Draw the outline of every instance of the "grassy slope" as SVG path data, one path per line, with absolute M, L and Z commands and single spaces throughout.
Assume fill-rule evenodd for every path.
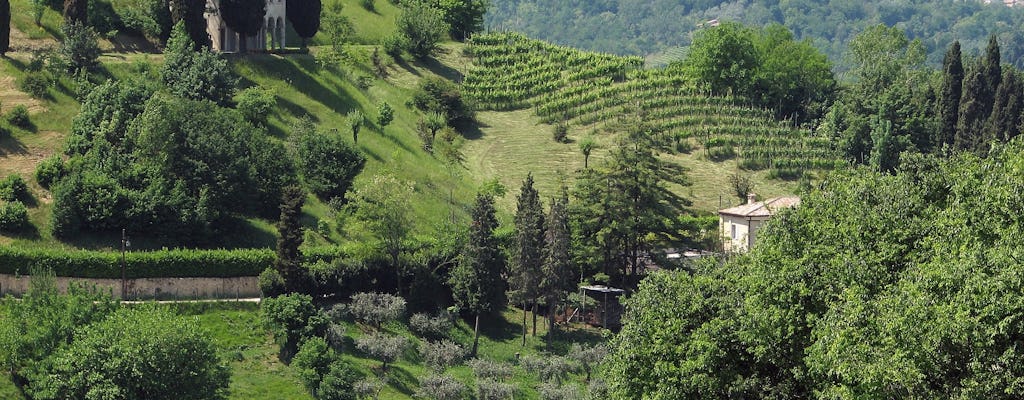
M 251 303 L 205 303 L 175 306 L 180 314 L 197 318 L 202 326 L 211 336 L 217 346 L 219 355 L 231 368 L 230 399 L 270 400 L 275 399 L 313 399 L 303 387 L 295 369 L 278 361 L 277 347 L 271 335 L 262 328 L 257 304 Z M 548 348 L 540 338 L 547 332 L 542 316 L 538 326 L 538 337 L 528 336 L 526 348 L 521 346 L 521 311 L 510 307 L 498 320 L 488 323 L 482 322 L 480 357 L 507 362 L 514 360 L 517 354 L 522 355 L 538 354 Z M 389 369 L 393 382 L 382 390 L 380 398 L 386 400 L 410 399 L 419 385 L 418 379 L 430 373 L 429 369 L 422 364 L 418 352 L 413 348 Z M 591 343 L 602 340 L 597 331 L 576 329 L 562 336 L 549 347 L 555 353 L 564 353 L 571 341 Z M 521 395 L 516 398 L 533 399 L 538 397 L 534 387 L 538 382 L 537 378 L 517 369 L 511 383 L 519 388 Z M 370 376 L 379 368 L 380 363 L 346 348 L 342 357 L 354 364 L 361 375 Z M 464 345 L 471 345 L 472 331 L 470 326 L 461 321 L 451 332 L 454 340 Z M 461 364 L 446 371 L 468 386 L 473 388 L 473 374 L 469 367 Z M 23 399 L 10 381 L 5 377 L 0 379 L 0 399 Z M 415 343 L 420 343 L 403 324 L 393 323 L 384 328 L 390 333 L 407 336 Z M 347 326 L 347 335 L 353 339 L 365 334 L 370 328 L 349 322 Z

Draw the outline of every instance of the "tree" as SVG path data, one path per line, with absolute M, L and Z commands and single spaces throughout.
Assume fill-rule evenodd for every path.
M 488 10 L 489 0 L 437 0 L 437 6 L 444 12 L 444 20 L 449 27 L 449 34 L 454 40 L 463 41 L 467 39 L 473 34 L 482 31 L 484 26 L 484 16 Z
M 939 100 L 940 136 L 935 142 L 935 146 L 948 145 L 954 145 L 958 123 L 959 106 L 962 93 L 964 74 L 960 45 L 959 41 L 954 41 L 947 52 L 943 62 L 943 82 Z
M 348 42 L 353 33 L 354 29 L 346 15 L 342 15 L 343 3 L 337 2 L 332 2 L 328 9 L 322 11 L 322 25 L 323 31 L 326 35 L 329 43 L 334 54 L 340 56 L 343 52 L 343 45 Z
M 306 387 L 314 397 L 319 399 L 318 391 L 324 378 L 330 370 L 332 365 L 338 361 L 338 356 L 333 349 L 331 349 L 323 338 L 317 337 L 313 337 L 303 342 L 295 356 L 291 359 L 291 366 L 297 370 L 300 378 Z
M 729 22 L 697 32 L 683 65 L 684 70 L 705 90 L 722 95 L 730 93 L 747 94 L 754 86 L 754 78 L 758 68 L 757 51 L 753 42 L 754 31 L 740 24 Z
M 312 130 L 301 135 L 298 139 L 297 160 L 298 168 L 303 180 L 310 191 L 324 200 L 335 200 L 344 204 L 346 195 L 351 188 L 353 180 L 364 168 L 367 159 L 362 153 L 344 140 L 337 132 L 328 133 Z
M 206 48 L 195 50 L 196 46 L 189 34 L 186 23 L 179 21 L 173 28 L 165 50 L 165 62 L 160 71 L 161 79 L 170 92 L 185 98 L 197 100 L 210 100 L 222 106 L 228 106 L 232 101 L 239 78 L 231 69 L 223 58 L 219 55 Z
M 509 273 L 509 282 L 512 289 L 511 297 L 519 299 L 523 309 L 523 320 L 522 345 L 526 346 L 528 302 L 532 304 L 534 316 L 533 334 L 536 335 L 536 310 L 543 255 L 545 224 L 543 208 L 538 193 L 534 187 L 532 173 L 529 173 L 523 183 L 520 194 L 517 198 L 517 206 L 515 218 L 515 244 L 512 250 L 513 257 Z
M 9 49 L 10 45 L 10 33 L 11 13 L 9 0 L 0 0 L 0 57 L 6 57 L 6 53 Z
M 175 25 L 182 24 L 184 30 L 191 41 L 192 50 L 199 50 L 202 48 L 209 48 L 211 44 L 211 40 L 209 35 L 206 30 L 207 24 L 204 16 L 206 9 L 206 0 L 170 0 L 171 10 L 171 20 Z
M 263 299 L 260 305 L 261 311 L 261 317 L 264 323 L 273 333 L 275 338 L 281 347 L 281 360 L 288 361 L 296 352 L 302 343 L 313 337 L 322 337 L 325 333 L 329 324 L 329 319 L 314 304 L 310 295 L 292 293 Z
M 303 232 L 300 223 L 301 212 L 305 199 L 305 192 L 295 186 L 288 186 L 283 191 L 280 212 L 280 216 L 277 227 L 280 236 L 277 242 L 277 247 L 275 263 L 275 267 L 284 279 L 286 292 L 303 292 L 306 284 L 306 277 L 301 264 L 301 258 L 299 247 L 303 240 Z
M 474 341 L 470 353 L 470 357 L 476 357 L 479 339 L 479 324 L 481 315 L 495 311 L 505 304 L 504 297 L 504 283 L 501 277 L 504 265 L 498 242 L 493 233 L 498 224 L 495 214 L 493 197 L 488 194 L 478 193 L 471 214 L 472 220 L 469 231 L 469 239 L 456 266 L 452 270 L 448 281 L 456 303 L 461 309 L 474 315 Z
M 301 39 L 301 47 L 306 49 L 308 39 L 313 38 L 320 28 L 321 22 L 322 3 L 321 0 L 292 0 L 287 5 L 286 11 L 288 20 L 292 25 Z
M 572 235 L 568 210 L 568 188 L 563 184 L 560 190 L 560 195 L 552 200 L 545 224 L 546 228 L 544 236 L 544 257 L 541 269 L 541 278 L 539 284 L 539 291 L 543 297 L 548 308 L 548 324 L 549 332 L 555 332 L 555 311 L 558 304 L 573 287 L 571 275 L 573 273 L 571 253 L 572 249 Z
M 98 43 L 98 36 L 92 28 L 83 23 L 69 22 L 61 27 L 64 38 L 61 42 L 58 51 L 61 56 L 69 65 L 72 69 L 77 70 L 91 67 L 95 65 L 101 53 Z
M 73 341 L 50 358 L 34 381 L 31 390 L 34 399 L 63 399 L 118 398 L 130 394 L 151 399 L 226 399 L 230 373 L 219 358 L 214 343 L 200 327 L 198 320 L 178 317 L 170 312 L 153 307 L 138 308 L 122 308 L 106 319 L 83 328 Z
M 382 371 L 387 372 L 389 364 L 400 358 L 409 344 L 407 338 L 403 336 L 395 336 L 376 332 L 356 339 L 356 348 L 360 351 L 382 362 Z
M 750 176 L 734 173 L 729 176 L 729 181 L 735 194 L 739 200 L 741 205 L 748 201 L 748 195 L 754 190 L 754 182 L 752 181 Z
M 442 373 L 449 367 L 459 364 L 465 356 L 467 351 L 458 344 L 450 340 L 445 339 L 437 342 L 425 341 L 421 347 L 420 352 L 425 364 L 436 372 Z
M 589 158 L 592 152 L 597 146 L 597 144 L 595 140 L 590 134 L 581 139 L 579 144 L 579 148 L 581 152 L 584 156 L 584 167 L 585 169 L 589 168 Z
M 964 81 L 962 98 L 959 107 L 956 135 L 954 139 L 954 148 L 958 150 L 975 151 L 981 151 L 987 143 L 985 143 L 984 128 L 984 122 L 990 113 L 986 113 L 986 102 L 991 103 L 992 99 L 987 93 L 983 67 L 974 66 L 967 74 Z
M 370 232 L 374 236 L 379 240 L 390 259 L 397 276 L 396 287 L 396 293 L 401 294 L 403 270 L 401 266 L 401 255 L 406 246 L 408 237 L 415 227 L 415 221 L 412 217 L 411 210 L 411 198 L 415 192 L 411 182 L 400 181 L 394 176 L 389 174 L 375 176 L 370 183 L 357 190 L 353 197 L 354 214 Z
M 357 400 L 356 385 L 360 375 L 349 363 L 342 360 L 336 360 L 330 367 L 326 375 L 324 375 L 317 391 L 318 399 L 323 400 Z
M 400 319 L 404 315 L 406 308 L 406 301 L 402 298 L 397 296 L 381 293 L 373 293 L 356 293 L 351 296 L 351 301 L 347 307 L 348 312 L 353 315 L 356 319 L 369 323 L 379 330 L 383 323 Z
M 997 139 L 1003 141 L 1007 141 L 1017 136 L 1020 132 L 1020 126 L 1022 106 L 1022 98 L 1024 98 L 1024 87 L 1022 87 L 1018 73 L 1008 68 L 1003 73 L 999 87 L 996 92 L 992 112 L 986 125 L 986 131 Z
M 430 375 L 422 378 L 420 386 L 415 393 L 415 397 L 434 400 L 459 400 L 463 399 L 467 388 L 460 381 L 449 375 Z
M 63 12 L 65 24 L 79 24 L 84 26 L 88 25 L 88 0 L 64 0 L 64 7 Z
M 350 112 L 346 115 L 346 121 L 352 133 L 353 143 L 358 143 L 358 135 L 362 127 L 365 122 L 365 117 L 360 110 L 357 109 Z
M 264 24 L 264 17 L 266 14 L 266 1 L 238 0 L 220 0 L 219 5 L 219 12 L 225 24 L 235 32 L 239 33 L 242 38 L 240 41 L 239 51 L 243 53 L 247 52 L 248 38 L 257 35 L 260 31 Z
M 762 106 L 776 111 L 776 115 L 782 118 L 791 118 L 799 122 L 816 119 L 823 113 L 825 105 L 831 100 L 836 89 L 836 83 L 832 71 L 832 65 L 826 56 L 815 48 L 808 40 L 796 41 L 788 28 L 778 24 L 772 24 L 762 30 L 752 38 L 757 55 L 757 67 L 753 82 L 752 93 L 742 93 L 752 97 Z
M 407 40 L 406 49 L 413 56 L 420 59 L 424 59 L 436 52 L 438 45 L 448 33 L 449 28 L 445 21 L 444 12 L 423 0 L 415 0 L 406 3 L 397 21 L 398 32 Z

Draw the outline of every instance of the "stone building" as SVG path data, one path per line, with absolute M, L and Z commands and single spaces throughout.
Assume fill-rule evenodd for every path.
M 248 51 L 264 51 L 281 50 L 285 48 L 286 24 L 286 0 L 266 0 L 266 12 L 263 25 L 257 36 L 243 37 L 227 26 L 220 14 L 220 0 L 207 0 L 207 10 L 205 14 L 207 23 L 207 31 L 210 36 L 213 50 L 223 52 L 236 52 L 240 50 L 241 40 L 246 40 L 246 47 Z
M 725 252 L 745 252 L 752 248 L 756 240 L 757 232 L 761 225 L 781 209 L 798 206 L 800 202 L 800 197 L 777 197 L 760 202 L 756 201 L 755 195 L 750 193 L 746 204 L 740 206 L 719 210 L 720 224 Z

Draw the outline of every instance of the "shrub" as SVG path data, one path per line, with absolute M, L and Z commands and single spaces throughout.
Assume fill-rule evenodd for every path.
M 378 115 L 377 120 L 378 125 L 382 127 L 390 125 L 394 118 L 394 111 L 392 107 L 386 102 L 381 102 L 378 106 L 377 111 Z
M 356 339 L 356 346 L 358 350 L 382 362 L 382 370 L 387 371 L 388 365 L 398 359 L 403 353 L 408 345 L 408 339 L 402 336 L 395 336 L 378 333 L 374 333 Z
M 403 36 L 399 34 L 394 34 L 383 39 L 382 47 L 383 47 L 385 53 L 395 59 L 399 59 L 407 45 L 407 39 Z
M 94 30 L 90 27 L 79 23 L 70 23 L 62 26 L 64 38 L 58 49 L 59 55 L 68 63 L 71 68 L 76 69 L 88 68 L 96 64 L 101 52 L 98 45 L 98 36 Z
M 486 359 L 472 359 L 468 363 L 477 379 L 484 379 L 501 380 L 506 379 L 512 376 L 513 372 L 511 365 Z
M 34 71 L 26 74 L 20 85 L 20 89 L 34 98 L 40 99 L 46 97 L 52 82 L 47 72 L 43 71 Z
M 285 285 L 284 280 L 280 273 L 276 269 L 271 267 L 263 270 L 258 277 L 258 283 L 263 297 L 275 297 L 285 293 Z
M 18 201 L 10 201 L 0 205 L 0 230 L 7 232 L 18 232 L 23 230 L 30 226 L 27 209 L 24 204 Z
M 514 387 L 510 384 L 509 384 L 488 379 L 477 380 L 477 400 L 504 400 L 512 398 L 516 391 Z
M 568 374 L 574 370 L 574 366 L 570 364 L 565 357 L 558 356 L 547 354 L 543 354 L 538 356 L 527 356 L 522 358 L 521 364 L 525 370 L 537 374 L 543 381 L 554 380 L 561 382 Z
M 375 9 L 375 0 L 360 0 L 360 5 L 365 9 L 369 11 L 374 11 Z
M 431 375 L 421 379 L 420 386 L 413 397 L 436 400 L 461 400 L 467 388 L 463 384 L 453 377 L 449 375 Z
M 0 200 L 10 202 L 22 200 L 27 200 L 30 196 L 27 185 L 21 176 L 17 174 L 12 174 L 7 176 L 4 180 L 0 181 Z
M 420 349 L 421 355 L 425 364 L 436 371 L 442 372 L 449 367 L 456 365 L 466 356 L 466 350 L 458 344 L 449 340 L 443 340 L 436 342 L 424 342 Z
M 264 299 L 261 305 L 261 310 L 264 322 L 273 332 L 277 341 L 281 344 L 283 359 L 289 359 L 288 355 L 293 354 L 298 349 L 300 344 L 309 338 L 323 336 L 329 323 L 327 317 L 313 304 L 311 296 L 300 294 L 288 294 L 276 297 Z
M 538 393 L 541 400 L 575 400 L 583 398 L 577 386 L 575 385 L 567 385 L 563 386 L 554 381 L 549 381 L 540 384 L 537 388 Z
M 433 316 L 423 313 L 417 313 L 412 315 L 409 320 L 409 326 L 412 331 L 420 337 L 433 338 L 441 338 L 446 336 L 453 325 L 451 315 L 444 311 L 435 316 Z
M 367 159 L 359 151 L 336 134 L 313 132 L 302 135 L 299 139 L 296 164 L 309 190 L 322 199 L 327 200 L 337 198 L 340 202 L 344 202 L 345 195 L 349 190 L 356 175 L 360 173 L 365 165 Z
M 355 385 L 359 378 L 359 374 L 347 362 L 340 360 L 336 360 L 331 364 L 327 374 L 322 379 L 316 394 L 317 400 L 357 400 L 357 394 Z
M 125 271 L 127 278 L 162 277 L 223 277 L 256 276 L 265 269 L 273 265 L 274 255 L 272 250 L 258 249 L 211 250 L 176 249 L 142 252 L 129 252 L 125 254 Z M 121 279 L 121 253 L 100 251 L 28 248 L 17 248 L 9 246 L 0 246 L 0 273 L 11 274 L 25 271 L 32 267 L 46 267 L 52 269 L 57 276 L 71 277 Z
M 325 340 L 319 337 L 312 337 L 302 343 L 299 350 L 291 361 L 292 367 L 296 369 L 307 390 L 315 394 L 320 385 L 323 378 L 328 372 L 332 365 L 338 358 L 335 352 L 329 348 Z
M 553 138 L 556 142 L 561 143 L 565 143 L 567 138 L 568 130 L 568 124 L 564 123 L 559 123 L 554 126 L 553 133 Z
M 353 385 L 353 392 L 361 399 L 377 399 L 380 392 L 384 386 L 384 384 L 380 379 L 374 378 L 365 378 L 355 382 Z
M 268 116 L 272 111 L 276 103 L 276 97 L 273 90 L 256 87 L 252 87 L 242 90 L 237 97 L 237 109 L 246 119 L 255 125 L 261 127 L 266 125 Z
M 10 110 L 5 117 L 8 122 L 12 125 L 25 129 L 31 128 L 31 123 L 28 109 L 23 105 L 17 105 Z
M 448 124 L 462 121 L 468 121 L 473 119 L 473 109 L 463 97 L 460 86 L 450 81 L 437 77 L 428 77 L 422 79 L 419 86 L 413 95 L 412 102 L 415 107 L 426 112 L 435 112 L 446 116 Z
M 348 307 L 348 311 L 357 319 L 379 328 L 383 323 L 399 319 L 404 315 L 406 307 L 406 302 L 403 298 L 389 294 L 372 292 L 374 293 L 358 293 L 351 296 L 351 301 Z

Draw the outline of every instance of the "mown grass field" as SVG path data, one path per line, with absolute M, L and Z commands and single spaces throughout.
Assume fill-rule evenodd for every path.
M 231 368 L 230 399 L 244 400 L 313 399 L 303 386 L 295 368 L 281 362 L 277 357 L 278 347 L 270 333 L 263 327 L 257 304 L 226 302 L 168 305 L 185 318 L 197 318 L 217 346 L 218 354 Z M 480 357 L 509 363 L 519 357 L 550 351 L 555 354 L 564 354 L 572 341 L 590 344 L 604 340 L 598 330 L 577 328 L 564 332 L 549 344 L 544 342 L 543 337 L 547 332 L 543 316 L 538 320 L 538 337 L 528 336 L 526 347 L 521 346 L 521 311 L 510 307 L 497 320 L 481 322 Z M 419 379 L 431 372 L 423 364 L 418 351 L 413 347 L 406 351 L 402 359 L 389 367 L 390 384 L 381 391 L 380 398 L 387 400 L 409 400 L 419 385 Z M 366 357 L 352 348 L 343 349 L 343 358 L 353 364 L 359 373 L 366 377 L 379 373 L 380 362 Z M 516 399 L 534 399 L 538 397 L 535 387 L 539 382 L 535 376 L 517 368 L 511 382 L 519 389 Z M 451 332 L 452 339 L 468 347 L 472 340 L 472 327 L 460 320 Z M 447 370 L 450 374 L 472 389 L 474 380 L 472 370 L 463 364 Z M 24 399 L 5 375 L 0 381 L 0 399 Z M 404 324 L 395 322 L 385 325 L 384 330 L 391 334 L 406 336 L 415 344 L 421 341 L 413 336 Z M 350 321 L 346 323 L 348 337 L 354 339 L 367 333 L 371 328 Z M 571 380 L 582 380 L 580 376 L 572 375 Z

